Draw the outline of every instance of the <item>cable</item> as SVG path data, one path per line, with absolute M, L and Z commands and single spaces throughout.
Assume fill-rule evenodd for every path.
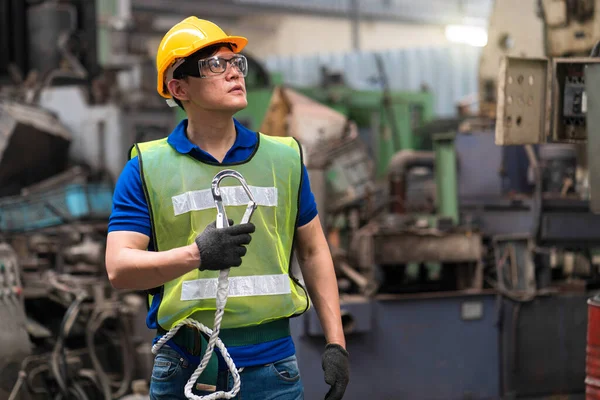
M 120 331 L 123 362 L 123 378 L 118 389 L 112 396 L 113 399 L 118 399 L 124 396 L 128 392 L 133 376 L 134 363 L 133 362 L 135 356 L 132 352 L 133 345 L 131 341 L 131 333 L 126 319 L 121 316 L 119 320 L 121 327 Z
M 112 400 L 112 391 L 110 385 L 110 380 L 105 373 L 97 356 L 94 343 L 95 334 L 104 321 L 110 317 L 109 311 L 100 311 L 96 308 L 91 316 L 86 329 L 86 342 L 91 360 L 98 377 L 100 384 L 100 389 L 104 396 L 104 400 Z
M 22 361 L 21 365 L 20 376 L 25 374 L 25 384 L 29 391 L 37 395 L 42 395 L 46 398 L 50 392 L 50 390 L 47 386 L 44 388 L 35 387 L 33 381 L 38 375 L 44 372 L 50 372 L 50 364 L 52 356 L 52 351 L 46 353 L 28 356 Z M 69 355 L 73 357 L 79 357 L 88 353 L 87 349 L 68 350 Z M 28 366 L 33 363 L 40 363 L 28 372 L 27 371 Z M 79 394 L 79 398 L 87 399 L 87 395 L 83 392 L 85 396 L 83 397 Z M 12 391 L 16 391 L 15 387 L 20 384 L 18 380 Z M 65 395 L 61 392 L 58 397 L 60 398 Z M 72 390 L 69 388 L 69 394 L 72 394 Z M 78 382 L 73 385 L 79 386 Z M 74 389 L 81 391 L 81 387 L 80 389 Z M 91 380 L 89 377 L 85 377 Z
M 132 352 L 131 334 L 127 322 L 123 317 L 119 318 L 112 308 L 104 310 L 96 309 L 93 313 L 86 329 L 86 342 L 91 360 L 99 381 L 98 385 L 100 390 L 103 394 L 105 400 L 122 398 L 127 392 L 133 379 L 134 367 L 133 361 L 135 356 Z M 100 361 L 97 356 L 96 348 L 94 339 L 97 333 L 106 320 L 112 318 L 118 319 L 120 327 L 121 346 L 123 361 L 123 378 L 119 384 L 116 392 L 112 394 L 112 389 L 113 383 L 104 370 Z
M 39 374 L 43 372 L 49 372 L 50 367 L 46 364 L 42 364 L 32 369 L 27 375 L 26 383 L 28 390 L 35 394 L 44 395 L 48 393 L 47 387 L 42 389 L 35 387 L 33 381 L 37 376 Z
M 67 385 L 68 376 L 66 369 L 66 355 L 64 347 L 64 340 L 68 335 L 78 315 L 81 305 L 87 296 L 84 292 L 80 292 L 67 310 L 62 320 L 58 338 L 53 350 L 51 358 L 51 368 L 52 372 L 55 377 L 63 395 L 68 396 L 69 393 Z M 61 361 L 59 364 L 59 356 L 61 356 Z
M 69 400 L 71 396 L 75 397 L 75 399 L 82 400 L 89 400 L 89 398 L 85 392 L 85 390 L 78 384 L 74 382 L 73 383 L 71 387 L 70 387 L 66 397 L 64 399 L 62 393 L 57 394 L 57 395 L 54 400 Z
M 18 377 L 18 379 L 13 388 L 8 399 L 9 400 L 16 400 L 16 397 L 19 393 L 23 384 L 25 381 L 26 376 L 25 372 L 21 371 L 20 370 Z
M 73 382 L 71 388 L 78 396 L 80 400 L 89 400 L 89 398 L 87 395 L 85 391 L 77 382 Z

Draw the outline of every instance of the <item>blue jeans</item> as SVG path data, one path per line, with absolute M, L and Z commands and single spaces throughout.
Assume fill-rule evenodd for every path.
M 244 367 L 240 373 L 241 381 L 241 388 L 234 400 L 304 400 L 303 388 L 296 357 L 294 355 L 270 364 L 252 367 Z M 187 400 L 184 393 L 184 386 L 198 366 L 190 364 L 174 350 L 165 345 L 159 351 L 155 357 L 150 386 L 150 400 Z M 233 379 L 229 371 L 219 371 L 217 386 L 217 390 L 228 391 L 233 387 Z M 193 393 L 197 395 L 206 395 L 211 393 L 199 391 L 194 388 Z

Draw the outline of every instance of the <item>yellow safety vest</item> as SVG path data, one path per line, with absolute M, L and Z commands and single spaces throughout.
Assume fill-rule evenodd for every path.
M 302 171 L 302 159 L 299 145 L 293 138 L 277 137 L 258 134 L 258 145 L 248 161 L 227 165 L 199 161 L 188 154 L 181 154 L 168 144 L 166 138 L 134 145 L 129 157 L 138 156 L 143 186 L 150 213 L 155 251 L 163 251 L 191 244 L 197 235 L 216 219 L 216 210 L 211 191 L 211 182 L 216 173 L 224 169 L 233 169 L 242 174 L 252 191 L 258 206 L 251 218 L 256 227 L 241 266 L 230 269 L 229 294 L 221 328 L 226 329 L 253 326 L 304 313 L 310 306 L 306 290 L 290 272 L 294 235 L 296 227 Z M 160 327 L 167 330 L 190 316 L 210 328 L 214 322 L 215 300 L 218 272 L 194 270 L 163 285 L 157 320 Z M 239 223 L 249 200 L 237 179 L 226 178 L 220 184 L 228 217 Z

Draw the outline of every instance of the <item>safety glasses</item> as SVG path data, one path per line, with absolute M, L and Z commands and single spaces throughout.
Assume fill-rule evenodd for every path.
M 230 63 L 242 76 L 246 77 L 248 69 L 248 65 L 246 57 L 237 53 L 236 55 L 224 57 L 220 56 L 215 56 L 203 59 L 197 60 L 190 58 L 186 59 L 183 63 L 176 67 L 174 72 L 172 78 L 177 79 L 181 79 L 187 76 L 202 78 L 206 78 L 217 77 L 223 74 L 227 69 Z
M 236 68 L 242 76 L 246 77 L 248 69 L 248 65 L 246 57 L 237 53 L 236 55 L 226 57 L 216 56 L 204 59 L 198 60 L 198 70 L 201 78 L 208 78 L 221 75 L 226 72 L 229 64 Z

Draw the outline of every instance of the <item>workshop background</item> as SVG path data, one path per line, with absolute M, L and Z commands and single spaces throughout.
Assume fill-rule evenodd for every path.
M 275 136 L 294 136 L 301 141 L 319 212 L 335 262 L 352 377 L 344 399 L 476 400 L 481 399 L 600 399 L 600 191 L 600 138 L 600 111 L 600 0 L 0 0 L 0 400 L 64 399 L 146 400 L 152 364 L 151 341 L 155 334 L 145 326 L 146 300 L 143 293 L 112 289 L 104 267 L 105 239 L 114 185 L 133 143 L 167 136 L 184 114 L 177 108 L 170 108 L 156 92 L 155 54 L 160 39 L 172 25 L 190 15 L 214 21 L 230 33 L 248 37 L 249 74 L 246 80 L 249 106 L 235 117 L 252 129 Z M 325 342 L 316 314 L 313 309 L 291 321 L 306 399 L 322 399 L 327 391 L 320 360 Z

